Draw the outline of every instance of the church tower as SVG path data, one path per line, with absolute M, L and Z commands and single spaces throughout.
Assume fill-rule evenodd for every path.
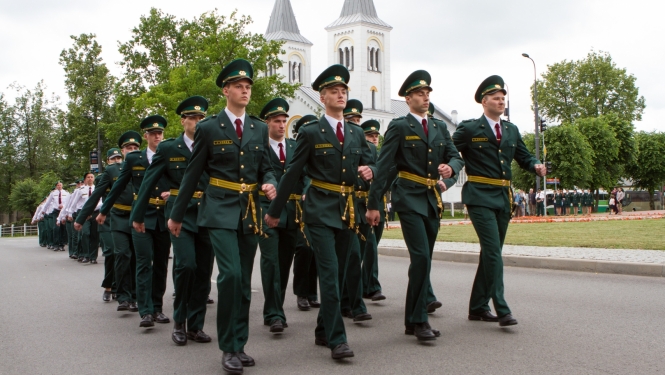
M 338 19 L 326 27 L 328 34 L 328 64 L 341 64 L 347 67 L 351 73 L 349 98 L 361 100 L 366 111 L 391 112 L 390 51 L 390 34 L 392 27 L 378 17 L 373 0 L 345 0 L 341 13 Z
M 267 30 L 264 36 L 267 40 L 275 40 L 286 41 L 282 48 L 286 53 L 280 57 L 284 63 L 282 67 L 274 70 L 270 69 L 268 75 L 279 74 L 285 77 L 285 82 L 296 83 L 301 83 L 307 86 L 311 84 L 312 80 L 311 75 L 311 49 L 312 43 L 303 36 L 300 33 L 290 1 L 291 0 L 276 0 L 271 15 Z

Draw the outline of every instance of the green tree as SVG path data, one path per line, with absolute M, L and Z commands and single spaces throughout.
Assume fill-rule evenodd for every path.
M 12 186 L 12 190 L 9 199 L 10 204 L 13 209 L 20 212 L 27 212 L 33 217 L 37 207 L 43 198 L 43 195 L 40 195 L 39 189 L 37 184 L 32 178 L 28 178 L 21 181 L 17 182 Z
M 528 171 L 524 170 L 513 160 L 511 165 L 512 175 L 512 179 L 511 181 L 514 188 L 524 190 L 528 192 L 531 188 L 535 189 L 536 185 L 536 175 Z M 521 135 L 526 146 L 530 153 L 535 154 L 534 149 L 535 145 L 534 140 L 534 133 L 525 133 Z M 540 178 L 542 182 L 542 177 L 540 177 Z
M 620 143 L 617 139 L 616 134 L 605 117 L 600 117 L 596 118 L 585 118 L 576 120 L 573 126 L 577 126 L 581 134 L 585 137 L 593 152 L 593 159 L 589 183 L 590 192 L 597 191 L 601 188 L 610 189 L 617 183 L 622 171 L 618 157 L 619 153 Z M 598 194 L 596 194 L 596 208 L 599 200 Z
M 552 172 L 548 176 L 559 178 L 561 188 L 570 189 L 577 187 L 585 188 L 589 187 L 592 174 L 593 151 L 588 141 L 580 131 L 577 126 L 570 124 L 562 124 L 564 125 L 550 127 L 544 134 L 547 153 L 547 161 L 552 162 Z
M 563 61 L 549 66 L 547 71 L 538 82 L 538 105 L 542 116 L 555 121 L 572 123 L 579 118 L 593 118 L 613 113 L 620 119 L 631 123 L 641 119 L 645 106 L 644 96 L 640 96 L 635 77 L 627 73 L 626 69 L 617 67 L 609 53 L 601 51 L 597 52 L 592 50 L 584 59 L 576 61 Z
M 89 169 L 88 152 L 94 148 L 98 148 L 98 134 L 103 135 L 105 124 L 112 122 L 113 118 L 112 104 L 115 79 L 110 73 L 101 57 L 102 47 L 97 43 L 95 34 L 82 34 L 78 36 L 71 36 L 73 46 L 60 52 L 60 62 L 65 72 L 65 85 L 69 99 L 67 106 L 68 110 L 65 119 L 65 126 L 62 133 L 63 143 L 67 145 L 65 166 L 79 175 Z M 107 143 L 103 136 L 99 143 Z M 104 147 L 100 146 L 100 152 L 104 154 Z
M 4 98 L 4 94 L 0 93 L 0 175 L 3 176 L 0 180 L 0 197 L 5 198 L 9 196 L 12 186 L 15 182 L 15 177 L 17 173 L 16 159 L 17 153 L 17 137 L 16 130 L 14 126 L 13 115 L 13 109 Z M 8 199 L 0 199 L 0 212 L 9 212 L 11 206 Z
M 665 133 L 648 132 L 640 132 L 636 134 L 637 153 L 636 162 L 629 166 L 628 171 L 636 187 L 647 190 L 650 195 L 650 209 L 655 210 L 654 192 L 659 189 L 665 184 L 665 165 L 662 160 L 665 160 Z
M 142 16 L 139 25 L 133 29 L 131 39 L 120 44 L 119 51 L 124 56 L 120 64 L 124 71 L 122 79 L 117 87 L 117 97 L 116 107 L 119 118 L 116 124 L 115 135 L 129 128 L 136 129 L 141 118 L 156 112 L 166 117 L 171 126 L 167 128 L 167 136 L 174 136 L 182 131 L 175 110 L 180 101 L 191 95 L 201 95 L 210 101 L 209 113 L 215 113 L 225 107 L 225 100 L 215 82 L 217 75 L 227 63 L 236 58 L 244 58 L 251 62 L 254 68 L 254 82 L 251 101 L 247 112 L 257 114 L 265 103 L 276 96 L 292 97 L 297 86 L 282 82 L 280 75 L 267 75 L 268 67 L 279 67 L 283 64 L 279 58 L 283 42 L 266 40 L 262 35 L 249 32 L 245 29 L 252 22 L 249 16 L 237 16 L 235 12 L 228 17 L 222 16 L 215 11 L 205 13 L 193 20 L 180 19 L 153 8 L 148 16 Z

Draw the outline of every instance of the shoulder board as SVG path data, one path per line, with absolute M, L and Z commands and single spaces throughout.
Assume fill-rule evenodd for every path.
M 475 119 L 466 119 L 468 120 L 464 120 L 459 123 L 467 123 L 472 122 L 477 120 Z
M 399 116 L 401 117 L 394 118 L 393 121 L 401 120 L 406 119 L 406 116 Z
M 262 123 L 265 123 L 265 121 L 258 117 L 253 115 L 249 115 L 250 118 L 254 120 L 258 121 Z
M 501 121 L 502 124 L 506 124 L 516 126 L 516 125 L 508 121 L 502 120 Z
M 361 125 L 355 124 L 357 123 L 349 122 L 348 121 L 345 123 L 355 127 L 362 129 L 360 126 Z
M 199 124 L 209 121 L 212 119 L 216 119 L 217 117 L 216 113 L 215 115 L 209 116 L 200 121 L 199 120 Z
M 314 124 L 318 124 L 318 120 L 313 120 L 311 121 L 306 123 L 302 125 L 301 124 L 301 129 L 306 128 L 304 127 L 309 127 L 309 126 Z
M 176 138 L 171 138 L 167 139 L 164 139 L 161 143 L 172 141 L 176 140 Z
M 445 121 L 441 120 L 442 119 L 434 118 L 433 117 L 429 119 L 438 124 L 446 124 Z

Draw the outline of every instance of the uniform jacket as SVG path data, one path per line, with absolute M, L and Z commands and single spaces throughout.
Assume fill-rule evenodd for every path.
M 242 140 L 238 139 L 234 126 L 223 109 L 219 114 L 207 118 L 198 123 L 194 141 L 193 152 L 180 186 L 180 193 L 176 199 L 171 214 L 171 219 L 177 222 L 183 222 L 192 196 L 199 185 L 201 175 L 205 172 L 212 178 L 235 183 L 258 184 L 259 190 L 262 184 L 277 185 L 268 155 L 269 146 L 267 125 L 245 115 Z M 198 212 L 197 224 L 204 227 L 237 230 L 239 225 L 239 219 L 243 219 L 243 233 L 253 233 L 255 223 L 260 223 L 260 204 L 257 191 L 241 194 L 237 191 L 230 190 L 207 184 Z M 255 222 L 252 218 L 251 207 L 249 213 L 245 219 L 250 194 L 252 194 L 257 212 Z
M 397 173 L 403 171 L 436 181 L 439 179 L 438 166 L 443 163 L 451 167 L 456 176 L 464 165 L 446 127 L 428 118 L 428 136 L 426 136 L 422 125 L 410 114 L 404 117 L 396 118 L 388 125 L 378 161 L 379 174 L 375 176 L 370 193 L 368 209 L 379 209 L 383 204 L 382 197 L 390 186 L 389 175 L 388 171 L 394 166 Z M 438 202 L 435 194 L 441 194 L 438 185 L 431 188 L 416 182 L 401 178 L 397 178 L 392 187 L 392 209 L 397 212 L 415 212 L 426 217 L 428 216 L 428 205 L 432 207 L 435 212 L 439 213 Z M 434 194 L 429 190 L 434 189 Z
M 275 178 L 279 186 L 284 175 L 291 166 L 296 145 L 296 141 L 288 138 L 284 140 L 286 144 L 285 151 L 285 166 L 281 163 L 278 156 L 271 147 L 268 148 L 269 159 L 275 174 Z M 280 216 L 279 228 L 293 229 L 298 227 L 298 224 L 295 222 L 296 218 L 296 203 L 292 200 L 288 200 Z M 268 212 L 271 201 L 264 196 L 260 196 L 261 206 L 264 213 Z M 301 175 L 300 181 L 292 192 L 292 194 L 302 195 L 304 187 L 304 182 Z
M 130 221 L 144 223 L 146 212 L 149 206 L 149 199 L 153 196 L 151 187 L 156 185 L 164 176 L 169 189 L 179 190 L 187 167 L 191 159 L 192 153 L 184 142 L 184 133 L 177 138 L 165 140 L 159 145 L 151 163 L 145 173 L 144 180 L 139 190 L 137 198 L 132 210 Z M 190 200 L 182 222 L 185 229 L 195 233 L 199 231 L 196 223 L 200 198 L 194 198 L 190 195 Z M 204 191 L 209 181 L 208 175 L 204 172 L 200 176 L 196 191 Z M 169 219 L 176 196 L 170 196 L 167 202 L 165 213 L 165 220 Z
M 305 167 L 307 171 L 307 176 L 313 180 L 317 180 L 336 185 L 356 186 L 359 166 L 369 166 L 376 176 L 376 170 L 370 149 L 365 138 L 363 130 L 357 125 L 346 121 L 344 127 L 344 145 L 339 142 L 331 125 L 323 115 L 318 121 L 302 126 L 299 130 L 294 154 L 289 168 L 280 183 L 277 197 L 270 205 L 268 213 L 271 217 L 280 217 L 282 210 L 288 199 L 290 194 L 298 184 Z M 310 185 L 307 191 L 303 207 L 304 212 L 303 221 L 308 224 L 321 225 L 341 229 L 349 225 L 341 219 L 347 204 L 347 196 Z
M 460 123 L 453 135 L 455 145 L 464 158 L 467 175 L 506 180 L 512 179 L 511 163 L 514 159 L 522 169 L 535 173 L 534 166 L 541 163 L 530 154 L 522 140 L 519 130 L 514 124 L 501 120 L 502 139 L 498 145 L 496 137 L 485 116 L 483 114 L 479 119 L 467 120 Z M 497 209 L 505 209 L 509 204 L 510 189 L 505 187 L 471 182 L 467 182 L 463 185 L 462 196 L 462 203 L 469 205 L 474 205 Z
M 134 151 L 127 154 L 121 168 L 120 174 L 114 184 L 111 190 L 106 198 L 100 211 L 103 214 L 107 214 L 111 209 L 116 200 L 122 195 L 128 185 L 131 183 L 133 194 L 137 195 L 143 181 L 146 171 L 150 164 L 148 159 L 146 150 Z M 158 206 L 150 205 L 146 211 L 144 223 L 147 229 L 163 231 L 167 230 L 164 215 L 164 206 Z M 150 198 L 157 198 L 161 199 L 161 193 L 169 190 L 167 181 L 163 178 L 156 183 L 150 186 Z

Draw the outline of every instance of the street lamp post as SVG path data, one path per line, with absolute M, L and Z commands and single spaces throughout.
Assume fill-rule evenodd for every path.
M 534 70 L 534 102 L 535 122 L 534 120 L 535 126 L 535 151 L 536 157 L 540 158 L 539 131 L 539 116 L 538 112 L 537 91 L 537 86 L 536 67 L 535 62 L 527 53 L 523 53 L 522 56 L 531 60 L 533 64 Z M 536 190 L 540 190 L 540 181 L 538 177 L 536 179 Z

